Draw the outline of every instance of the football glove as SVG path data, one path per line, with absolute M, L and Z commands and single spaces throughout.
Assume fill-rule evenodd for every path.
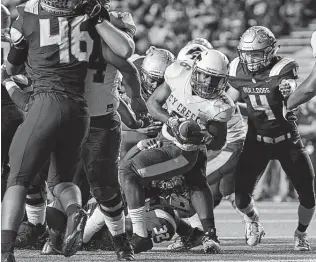
M 156 139 L 157 138 L 152 138 L 154 139 L 145 139 L 138 142 L 137 145 L 138 149 L 141 151 L 148 149 L 158 148 L 162 146 L 162 142 L 161 141 Z
M 280 84 L 279 87 L 279 89 L 281 93 L 284 98 L 288 98 L 294 91 L 296 87 L 296 83 L 295 80 L 291 79 L 283 79 Z
M 135 36 L 136 32 L 136 26 L 133 19 L 131 14 L 128 12 L 110 12 L 111 23 L 117 28 L 118 28 L 124 31 L 132 38 Z

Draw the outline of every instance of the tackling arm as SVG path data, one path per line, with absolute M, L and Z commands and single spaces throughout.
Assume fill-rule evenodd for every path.
M 118 29 L 110 22 L 106 20 L 105 20 L 101 23 L 96 25 L 96 29 L 98 33 L 108 47 L 117 55 L 122 58 L 126 59 L 130 57 L 134 52 L 135 48 L 135 44 L 133 40 L 125 33 L 122 31 Z
M 308 101 L 313 97 L 316 95 L 316 63 L 315 63 L 311 73 L 310 74 L 304 81 L 289 97 L 287 101 L 287 107 L 290 111 L 294 109 L 301 104 L 302 104 Z
M 161 122 L 166 123 L 170 117 L 168 113 L 162 107 L 171 93 L 171 89 L 170 88 L 166 82 L 163 83 L 163 84 L 156 88 L 154 92 L 149 98 L 147 102 L 148 110 L 151 115 L 156 119 Z
M 141 128 L 144 126 L 144 122 L 141 120 L 137 120 L 135 115 L 125 102 L 120 98 L 120 102 L 119 106 L 118 111 L 121 117 L 122 121 L 128 128 L 135 129 Z
M 140 78 L 137 69 L 133 63 L 116 55 L 109 47 L 103 44 L 102 49 L 103 56 L 106 61 L 111 64 L 119 70 L 123 76 L 123 77 L 128 85 L 127 86 L 131 91 L 131 106 L 133 110 L 136 114 L 142 114 L 147 113 L 147 108 L 145 102 L 142 97 L 140 91 Z

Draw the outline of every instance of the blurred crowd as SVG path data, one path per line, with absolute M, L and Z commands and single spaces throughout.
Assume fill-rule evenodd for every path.
M 306 27 L 311 20 L 316 18 L 316 0 L 310 0 L 185 0 L 161 0 L 157 1 L 151 0 L 111 0 L 111 10 L 131 12 L 137 27 L 137 32 L 135 38 L 136 52 L 142 54 L 152 45 L 168 49 L 175 54 L 189 41 L 196 37 L 202 37 L 208 39 L 215 47 L 223 52 L 231 59 L 236 57 L 236 48 L 237 42 L 242 33 L 250 26 L 257 25 L 262 25 L 270 28 L 277 38 L 290 33 L 293 27 Z M 257 200 L 265 199 L 271 199 L 275 201 L 284 201 L 296 199 L 296 194 L 278 162 L 272 161 L 267 169 L 254 194 Z M 316 170 L 316 99 L 300 107 L 297 113 L 299 117 L 299 128 L 309 154 Z M 11 11 L 13 18 L 17 17 L 15 6 L 22 2 L 27 2 L 22 0 L 2 0 L 2 4 L 6 5 Z

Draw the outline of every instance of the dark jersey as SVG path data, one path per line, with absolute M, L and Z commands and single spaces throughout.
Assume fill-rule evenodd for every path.
M 3 65 L 7 58 L 11 45 L 9 39 L 5 38 L 1 38 L 1 65 Z M 1 86 L 1 106 L 11 105 L 14 104 L 9 95 L 5 87 L 3 86 Z
M 269 67 L 259 74 L 252 76 L 246 73 L 238 58 L 236 58 L 231 62 L 229 83 L 241 93 L 241 97 L 247 105 L 249 126 L 249 132 L 265 136 L 274 137 L 290 132 L 296 129 L 296 124 L 285 119 L 285 115 L 286 110 L 283 96 L 279 90 L 279 85 L 283 79 L 298 79 L 297 73 L 298 65 L 293 59 L 287 58 L 276 57 Z
M 43 10 L 38 0 L 31 0 L 17 7 L 19 14 L 17 20 L 13 22 L 10 33 L 13 44 L 19 49 L 22 42 L 23 44 L 22 48 L 26 48 L 28 53 L 26 64 L 26 70 L 28 74 L 33 82 L 33 86 L 35 93 L 41 89 L 48 89 L 63 92 L 74 98 L 82 98 L 84 87 L 84 81 L 87 71 L 88 62 L 93 46 L 93 35 L 97 35 L 95 29 L 89 21 L 87 15 L 72 17 L 57 17 Z

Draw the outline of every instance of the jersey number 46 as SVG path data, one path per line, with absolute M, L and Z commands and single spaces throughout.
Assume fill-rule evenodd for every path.
M 50 33 L 51 23 L 50 19 L 39 19 L 40 31 L 40 47 L 55 45 L 55 44 L 59 46 L 59 51 L 60 63 L 70 63 L 72 54 L 78 61 L 88 61 L 92 51 L 93 45 L 93 41 L 88 32 L 86 31 L 81 31 L 80 27 L 85 18 L 83 16 L 79 16 L 69 22 L 66 17 L 58 17 L 59 29 L 59 33 L 53 35 Z M 81 51 L 81 45 L 85 46 L 85 51 Z

